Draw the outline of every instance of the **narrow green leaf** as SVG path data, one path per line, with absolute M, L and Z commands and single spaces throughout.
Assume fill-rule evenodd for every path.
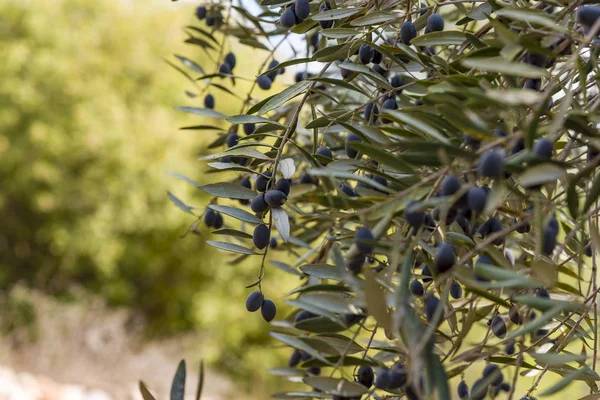
M 524 63 L 508 61 L 500 57 L 496 57 L 492 58 L 470 58 L 462 60 L 462 65 L 468 68 L 471 68 L 483 70 L 490 72 L 520 77 L 533 78 L 539 78 L 546 77 L 550 74 L 545 69 L 537 67 Z
M 185 212 L 192 215 L 195 215 L 190 207 L 188 206 L 182 201 L 170 192 L 167 192 L 169 199 L 179 208 Z
M 467 38 L 467 34 L 459 31 L 437 31 L 418 36 L 411 41 L 411 45 L 420 46 L 450 45 L 461 45 Z
M 573 381 L 580 377 L 585 371 L 585 369 L 580 369 L 572 372 L 565 376 L 559 381 L 544 391 L 539 395 L 543 397 L 549 396 L 560 391 L 564 389 Z
M 209 205 L 209 208 L 232 217 L 241 221 L 246 222 L 253 224 L 261 224 L 264 222 L 254 215 L 244 210 L 233 207 L 213 204 L 214 205 Z
M 200 361 L 199 376 L 197 388 L 195 400 L 200 400 L 203 388 L 204 378 L 204 365 L 203 360 Z
M 559 366 L 571 362 L 581 362 L 586 360 L 586 354 L 557 353 L 539 353 L 533 352 L 529 354 L 535 359 L 538 364 L 542 365 L 546 365 Z
M 290 227 L 289 218 L 286 212 L 281 208 L 271 208 L 271 214 L 276 228 L 284 241 L 288 242 L 290 238 Z
M 223 228 L 211 232 L 212 234 L 236 237 L 246 239 L 251 239 L 252 237 L 253 236 L 245 232 L 229 228 Z
M 313 357 L 326 363 L 329 365 L 331 364 L 316 350 L 301 340 L 299 338 L 284 334 L 275 332 L 269 332 L 270 336 L 277 340 L 286 344 L 292 347 L 303 351 L 307 353 Z
M 173 379 L 170 394 L 170 400 L 184 400 L 185 390 L 186 372 L 186 368 L 185 361 L 181 360 L 177 368 L 176 374 Z
M 597 175 L 587 196 L 586 199 L 582 212 L 584 214 L 589 210 L 592 205 L 598 198 L 600 194 L 600 174 L 597 174 Z
M 341 39 L 361 34 L 360 30 L 345 28 L 332 28 L 328 29 L 324 29 L 320 31 L 320 34 L 325 37 L 332 39 Z
M 209 240 L 205 242 L 211 246 L 230 252 L 248 255 L 256 255 L 256 253 L 250 249 L 244 247 L 236 244 L 226 242 L 216 241 Z
M 217 118 L 225 118 L 225 115 L 219 112 L 212 109 L 207 108 L 187 107 L 182 106 L 180 107 L 175 107 L 176 110 L 197 115 L 206 117 Z
M 539 287 L 541 285 L 533 281 L 528 277 L 520 274 L 514 271 L 485 264 L 477 263 L 475 266 L 475 270 L 477 274 L 489 279 L 497 280 L 501 282 L 506 281 L 511 281 L 510 287 L 533 288 Z
M 200 73 L 200 74 L 204 75 L 205 73 L 202 67 L 191 60 L 185 57 L 175 54 L 175 57 L 179 59 L 182 64 L 188 68 Z
M 363 16 L 355 19 L 350 22 L 350 25 L 358 27 L 376 25 L 389 22 L 399 18 L 400 16 L 395 13 L 380 11 L 373 11 Z
M 344 62 L 339 64 L 339 68 L 355 72 L 366 75 L 372 80 L 376 82 L 381 86 L 387 89 L 392 89 L 390 83 L 379 74 L 372 69 L 367 66 L 356 63 Z
M 286 127 L 285 126 L 276 121 L 271 120 L 263 117 L 252 115 L 243 114 L 224 118 L 229 122 L 233 124 L 256 123 L 265 123 L 277 125 L 282 127 Z
M 562 307 L 555 307 L 539 316 L 533 320 L 528 322 L 518 329 L 514 331 L 509 332 L 506 337 L 506 340 L 513 339 L 518 337 L 535 331 L 541 328 L 550 322 L 556 317 L 562 313 Z
M 339 281 L 343 280 L 343 273 L 338 270 L 336 266 L 325 264 L 307 264 L 300 267 L 301 271 L 308 275 L 314 276 L 321 279 L 331 279 Z
M 382 113 L 389 117 L 393 120 L 402 123 L 406 124 L 444 143 L 449 143 L 448 139 L 435 127 L 414 115 L 408 112 L 395 110 L 387 110 Z
M 316 389 L 335 395 L 346 397 L 360 396 L 368 391 L 366 387 L 357 382 L 351 382 L 344 379 L 324 377 L 316 376 L 318 377 L 308 377 L 303 380 L 308 385 Z
M 286 103 L 306 90 L 313 82 L 307 80 L 303 80 L 285 89 L 281 93 L 277 94 L 270 99 L 258 110 L 257 114 L 261 115 L 267 112 L 275 109 Z
M 356 14 L 364 10 L 364 8 L 354 7 L 352 8 L 339 8 L 328 10 L 312 16 L 312 21 L 321 21 L 336 20 L 346 18 Z
M 227 198 L 236 199 L 253 199 L 257 194 L 253 191 L 247 188 L 240 185 L 226 182 L 219 183 L 211 184 L 199 186 L 199 188 L 208 194 L 215 197 Z
M 156 400 L 155 398 L 150 392 L 147 388 L 146 384 L 142 381 L 139 381 L 139 389 L 142 396 L 143 400 Z
M 519 22 L 524 22 L 545 27 L 558 32 L 565 33 L 569 32 L 567 28 L 559 24 L 547 15 L 549 14 L 541 10 L 536 10 L 520 8 L 510 8 L 506 7 L 496 11 L 496 14 Z
M 243 147 L 239 145 L 220 153 L 212 154 L 198 158 L 198 160 L 212 160 L 219 159 L 225 157 L 241 156 L 250 158 L 255 159 L 267 161 L 271 161 L 272 159 L 263 153 L 253 148 L 246 146 Z
M 302 277 L 304 275 L 303 274 L 297 271 L 297 270 L 282 262 L 274 261 L 272 260 L 268 262 L 275 267 L 287 273 L 298 276 Z
M 523 174 L 519 176 L 518 181 L 523 187 L 527 188 L 539 185 L 553 182 L 566 176 L 565 170 L 555 164 L 547 163 L 542 163 L 529 168 Z

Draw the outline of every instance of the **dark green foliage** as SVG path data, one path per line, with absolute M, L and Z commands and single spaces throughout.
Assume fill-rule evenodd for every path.
M 253 292 L 247 297 L 246 302 L 246 309 L 250 312 L 255 312 L 259 310 L 263 304 L 264 300 L 264 295 L 260 292 L 257 291 Z

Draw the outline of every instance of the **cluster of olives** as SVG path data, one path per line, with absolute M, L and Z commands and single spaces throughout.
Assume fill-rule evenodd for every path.
M 223 23 L 224 19 L 220 9 L 216 7 L 209 7 L 205 5 L 201 5 L 196 8 L 196 17 L 200 20 L 205 20 L 207 26 L 212 27 L 220 27 Z
M 256 213 L 262 214 L 270 208 L 280 208 L 286 201 L 291 189 L 291 184 L 290 180 L 283 178 L 278 179 L 275 183 L 274 187 L 272 187 L 272 174 L 270 171 L 266 171 L 256 179 L 256 190 L 260 193 L 251 201 L 250 208 Z
M 222 228 L 223 224 L 223 218 L 221 214 L 217 212 L 212 209 L 208 208 L 205 213 L 204 216 L 204 222 L 207 227 L 212 228 L 218 229 Z
M 263 318 L 266 322 L 270 322 L 275 318 L 276 314 L 276 307 L 273 301 L 264 298 L 264 295 L 259 291 L 255 291 L 248 296 L 246 300 L 246 309 L 250 312 L 255 312 L 261 309 L 261 314 Z
M 494 364 L 489 364 L 483 369 L 482 378 L 479 379 L 473 384 L 469 398 L 469 388 L 465 381 L 461 381 L 459 384 L 457 389 L 458 393 L 458 397 L 462 400 L 483 400 L 491 389 L 492 395 L 492 399 L 496 397 L 500 391 L 510 392 L 511 387 L 509 383 L 504 381 L 504 377 L 498 365 Z
M 282 27 L 286 28 L 290 28 L 297 24 L 302 22 L 309 17 L 310 13 L 310 7 L 309 0 L 297 0 L 291 4 L 287 7 L 283 8 L 280 18 L 280 22 Z
M 266 74 L 261 75 L 257 77 L 256 82 L 259 87 L 263 90 L 267 90 L 271 89 L 272 84 L 277 76 L 278 75 L 285 73 L 285 68 L 280 68 L 272 71 Z M 271 70 L 277 67 L 280 63 L 276 60 L 272 60 L 268 66 L 268 70 Z

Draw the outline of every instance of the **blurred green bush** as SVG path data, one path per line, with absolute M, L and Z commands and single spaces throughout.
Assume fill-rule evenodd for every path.
M 206 279 L 206 272 L 193 255 L 207 251 L 199 240 L 178 240 L 191 221 L 168 203 L 165 192 L 174 182 L 166 173 L 169 168 L 192 169 L 180 160 L 193 160 L 193 137 L 181 136 L 174 140 L 175 113 L 170 108 L 182 97 L 164 76 L 171 71 L 160 58 L 168 54 L 179 33 L 175 12 L 168 16 L 165 8 L 142 7 L 142 2 L 92 2 L 85 0 L 9 1 L 0 4 L 0 97 L 0 180 L 0 217 L 3 222 L 0 234 L 0 287 L 9 287 L 20 281 L 52 293 L 65 294 L 74 282 L 101 294 L 112 304 L 134 306 L 149 318 L 151 330 L 158 333 L 172 332 L 194 326 L 189 300 Z
M 131 307 L 147 324 L 149 335 L 166 335 L 194 328 L 202 333 L 197 355 L 234 375 L 254 391 L 260 391 L 266 370 L 253 368 L 258 363 L 275 366 L 284 354 L 264 353 L 268 329 L 258 318 L 249 318 L 243 305 L 248 290 L 243 287 L 257 279 L 258 267 L 253 261 L 230 267 L 225 258 L 194 235 L 180 238 L 194 220 L 170 203 L 166 194 L 168 189 L 187 202 L 205 204 L 200 191 L 166 174 L 171 170 L 194 178 L 203 173 L 195 159 L 203 144 L 215 140 L 214 134 L 177 131 L 178 126 L 193 125 L 199 120 L 175 112 L 173 106 L 201 103 L 202 97 L 190 99 L 181 90 L 186 80 L 163 61 L 175 51 L 199 62 L 206 58 L 197 47 L 184 45 L 181 27 L 192 22 L 194 8 L 159 0 L 112 1 L 68 0 L 0 1 L 0 212 L 0 289 L 8 291 L 19 282 L 66 299 L 77 300 L 71 287 L 82 287 L 101 295 L 111 305 Z M 230 113 L 240 105 L 217 91 L 217 109 Z M 249 323 L 230 327 L 242 318 Z M 281 287 L 276 278 L 269 281 Z M 215 66 L 203 65 L 208 71 Z

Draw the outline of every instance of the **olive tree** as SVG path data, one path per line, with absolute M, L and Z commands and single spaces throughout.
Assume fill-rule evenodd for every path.
M 193 105 L 178 108 L 198 116 L 196 129 L 216 132 L 210 155 L 201 158 L 221 182 L 204 185 L 199 178 L 178 176 L 215 198 L 204 208 L 196 208 L 173 196 L 174 203 L 214 231 L 206 243 L 231 254 L 232 265 L 253 256 L 260 260 L 256 281 L 248 283 L 247 309 L 270 323 L 272 339 L 290 348 L 289 365 L 270 371 L 300 385 L 295 391 L 274 395 L 279 399 L 378 399 L 385 398 L 436 399 L 532 398 L 551 395 L 573 385 L 583 397 L 586 384 L 593 399 L 597 398 L 598 323 L 596 253 L 600 245 L 599 231 L 600 157 L 598 70 L 600 7 L 581 0 L 446 1 L 376 0 L 263 0 L 259 3 L 211 2 L 197 7 L 198 25 L 189 28 L 186 42 L 200 47 L 215 60 L 215 70 L 205 71 L 193 60 L 180 57 L 182 70 L 203 94 L 208 88 L 240 98 L 239 113 L 224 116 L 212 95 L 193 97 Z M 290 293 L 264 292 L 262 286 L 276 267 L 298 278 L 298 286 Z M 226 49 L 231 40 L 268 56 L 241 60 Z M 296 52 L 287 59 L 279 59 L 281 45 L 288 43 Z M 253 80 L 249 93 L 238 93 L 239 80 Z M 210 124 L 213 119 L 223 119 L 229 128 L 223 131 Z M 283 302 L 292 307 L 284 314 L 276 312 Z

